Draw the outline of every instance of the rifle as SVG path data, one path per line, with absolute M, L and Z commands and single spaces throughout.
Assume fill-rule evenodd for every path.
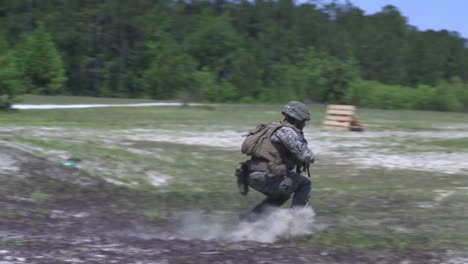
M 296 167 L 296 173 L 300 174 L 304 171 L 307 171 L 307 174 L 309 178 L 311 177 L 310 174 L 310 163 L 300 163 L 302 164 L 297 164 Z

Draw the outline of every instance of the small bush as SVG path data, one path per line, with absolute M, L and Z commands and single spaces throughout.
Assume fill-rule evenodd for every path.
M 373 81 L 358 80 L 353 82 L 347 95 L 345 102 L 363 107 L 387 109 L 414 109 L 425 110 L 448 111 L 460 111 L 467 109 L 468 95 L 465 95 L 468 91 L 467 87 L 461 87 L 451 83 L 443 82 L 434 87 L 430 86 L 422 85 L 415 88 L 395 85 L 387 85 Z

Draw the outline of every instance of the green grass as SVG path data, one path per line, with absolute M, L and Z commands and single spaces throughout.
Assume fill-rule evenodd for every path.
M 200 129 L 208 129 L 213 126 L 225 126 L 248 125 L 252 126 L 258 121 L 260 117 L 264 118 L 266 114 L 268 119 L 265 121 L 272 121 L 278 118 L 278 113 L 265 113 L 264 109 L 271 109 L 272 112 L 276 107 L 271 106 L 266 106 L 258 113 L 251 113 L 256 107 L 248 109 L 242 109 L 235 106 L 215 106 L 214 108 L 196 107 L 147 107 L 133 108 L 129 109 L 124 107 L 81 109 L 64 109 L 52 111 L 48 110 L 26 110 L 14 112 L 0 113 L 0 123 L 4 125 L 27 126 L 58 126 L 84 128 L 163 128 L 172 127 L 180 125 L 191 126 Z
M 31 194 L 31 198 L 34 202 L 39 203 L 39 204 L 44 203 L 48 200 L 49 200 L 50 196 L 51 195 L 39 192 L 35 192 Z
M 363 109 L 358 109 L 357 113 L 364 122 L 364 125 L 371 124 L 380 130 L 385 129 L 403 129 L 411 131 L 430 131 L 439 130 L 445 126 L 456 124 L 461 125 L 468 123 L 468 113 L 452 113 L 444 112 L 422 111 L 396 110 Z M 468 129 L 465 127 L 465 131 Z
M 244 158 L 239 150 L 171 142 L 129 139 L 105 142 L 92 136 L 86 139 L 74 137 L 83 131 L 106 135 L 133 129 L 164 129 L 175 135 L 184 131 L 192 131 L 196 133 L 219 132 L 226 129 L 241 132 L 251 128 L 259 122 L 279 121 L 281 105 L 214 105 L 210 107 L 168 107 L 112 108 L 62 110 L 27 110 L 0 114 L 0 129 L 5 129 L 0 138 L 11 143 L 19 143 L 51 150 L 59 150 L 81 158 L 83 169 L 87 169 L 85 164 L 97 163 L 105 170 L 94 172 L 94 176 L 114 178 L 126 183 L 137 182 L 129 188 L 145 197 L 148 202 L 145 217 L 154 220 L 164 218 L 166 209 L 181 210 L 199 208 L 218 210 L 244 211 L 263 197 L 253 190 L 247 197 L 240 196 L 237 191 L 233 174 L 235 166 Z M 343 249 L 367 250 L 380 249 L 425 249 L 440 250 L 453 249 L 468 250 L 468 233 L 466 204 L 468 200 L 466 190 L 456 188 L 468 186 L 468 176 L 464 173 L 447 175 L 436 171 L 426 172 L 408 169 L 390 170 L 379 167 L 363 168 L 335 164 L 332 158 L 321 157 L 318 151 L 318 164 L 312 167 L 312 178 L 314 186 L 312 204 L 317 214 L 316 222 L 326 224 L 326 228 L 301 241 L 306 244 Z M 449 131 L 468 133 L 468 114 L 415 111 L 392 111 L 359 109 L 358 113 L 368 132 L 381 131 L 430 132 Z M 370 138 L 364 140 L 384 145 L 397 144 L 390 150 L 403 154 L 434 152 L 444 153 L 448 152 L 465 153 L 468 142 L 466 137 L 431 140 L 416 137 L 406 138 Z M 171 182 L 168 186 L 154 187 L 145 180 L 145 174 L 148 170 L 171 176 Z M 24 102 L 33 103 L 43 103 L 74 102 L 75 98 L 30 97 Z M 313 104 L 311 125 L 317 128 L 321 123 L 326 109 L 322 106 Z M 58 127 L 66 129 L 59 137 L 33 134 L 42 127 Z M 435 202 L 438 190 L 450 190 L 456 193 L 438 202 Z M 7 132 L 10 127 L 25 127 L 22 132 Z M 143 155 L 131 152 L 130 148 L 146 151 L 151 154 Z M 30 197 L 34 200 L 54 199 L 54 195 L 43 199 Z M 92 103 L 103 103 L 100 98 Z
M 452 151 L 468 151 L 468 133 L 466 138 L 448 139 L 435 140 L 427 141 L 422 142 L 423 145 L 430 146 L 434 146 Z
M 264 122 L 275 121 L 279 118 L 278 114 L 282 105 L 233 105 L 213 105 L 209 107 L 163 107 L 121 108 L 64 109 L 52 111 L 48 110 L 28 110 L 12 112 L 0 113 L 0 124 L 24 126 L 55 126 L 101 128 L 114 128 L 137 127 L 141 128 L 172 127 L 179 125 L 209 129 L 214 126 L 237 126 L 248 127 L 256 124 L 260 120 Z M 396 128 L 410 130 L 436 130 L 448 125 L 468 123 L 468 113 L 453 113 L 418 111 L 396 110 L 358 109 L 357 113 L 363 122 L 364 126 L 368 125 L 368 129 L 377 130 Z M 24 102 L 34 104 L 105 103 L 126 103 L 149 102 L 144 99 L 126 99 L 79 97 L 68 97 L 26 96 Z M 325 107 L 320 105 L 311 105 L 312 118 L 310 125 L 319 126 L 323 119 L 325 112 Z
M 20 98 L 21 100 L 20 104 L 122 104 L 139 103 L 143 103 L 154 102 L 154 100 L 148 99 L 137 99 L 115 98 L 100 98 L 96 97 L 74 96 L 51 96 L 29 95 L 25 95 Z
M 0 246 L 9 247 L 26 247 L 33 246 L 39 243 L 25 240 L 21 240 L 17 239 L 18 240 L 0 240 Z

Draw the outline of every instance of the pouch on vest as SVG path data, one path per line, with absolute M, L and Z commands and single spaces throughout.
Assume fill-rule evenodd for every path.
M 268 172 L 267 177 L 271 178 L 275 178 L 282 177 L 286 176 L 288 171 L 287 167 L 285 164 L 281 163 L 270 162 L 269 164 L 269 168 Z
M 247 195 L 249 191 L 249 178 L 248 178 L 250 171 L 249 173 L 249 168 L 248 161 L 246 162 L 240 163 L 238 167 L 236 168 L 235 173 L 234 173 L 237 178 L 237 184 L 240 194 L 245 195 Z
M 272 162 L 267 160 L 263 158 L 259 158 L 253 157 L 252 159 L 248 161 L 250 171 L 260 171 L 267 172 L 266 176 L 271 179 L 273 178 L 282 177 L 286 175 L 288 170 L 287 169 L 286 165 L 280 162 Z
M 267 177 L 270 178 L 283 177 L 287 172 L 287 167 L 282 161 L 279 156 L 279 152 L 275 155 L 276 148 L 270 142 L 271 133 L 281 126 L 280 124 L 261 124 L 248 132 L 241 148 L 241 152 L 252 157 L 249 164 L 250 171 L 263 171 L 267 172 Z M 266 143 L 271 145 L 271 149 L 264 148 Z
M 251 156 L 255 155 L 256 149 L 261 140 L 268 131 L 268 126 L 264 124 L 260 124 L 254 129 L 249 131 L 241 147 L 241 153 Z

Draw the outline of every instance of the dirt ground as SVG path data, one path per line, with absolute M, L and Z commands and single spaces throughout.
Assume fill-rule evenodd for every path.
M 209 240 L 185 239 L 178 235 L 177 214 L 159 219 L 145 217 L 144 212 L 151 203 L 147 203 L 148 197 L 125 186 L 117 186 L 94 177 L 78 169 L 69 168 L 18 149 L 2 146 L 0 150 L 0 264 L 29 263 L 89 263 L 218 263 L 393 263 L 444 263 L 457 264 L 455 256 L 450 256 L 450 252 L 416 251 L 353 251 L 342 249 L 319 247 L 304 243 L 298 238 L 271 243 L 261 243 L 244 241 L 236 242 L 220 239 Z

